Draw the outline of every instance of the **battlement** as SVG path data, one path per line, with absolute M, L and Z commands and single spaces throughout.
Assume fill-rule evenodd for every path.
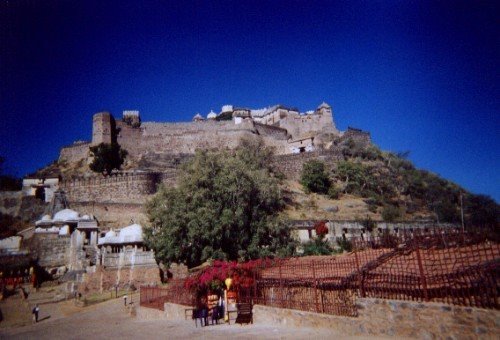
M 149 196 L 157 191 L 157 187 L 162 183 L 173 184 L 177 175 L 176 169 L 161 173 L 154 172 L 140 173 L 134 173 L 120 172 L 107 177 L 95 176 L 88 178 L 78 178 L 65 180 L 61 183 L 61 187 L 66 193 L 67 198 L 71 202 L 103 202 L 126 203 L 144 203 Z

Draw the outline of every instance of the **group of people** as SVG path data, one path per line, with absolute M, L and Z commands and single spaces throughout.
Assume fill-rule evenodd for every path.
M 207 298 L 204 296 L 199 299 L 196 307 L 193 311 L 193 319 L 200 319 L 200 323 L 202 327 L 208 325 L 208 320 L 211 311 L 211 318 L 212 324 L 217 323 L 218 325 L 218 320 L 224 317 L 224 309 L 223 302 L 221 297 L 219 297 L 217 304 L 209 308 L 207 301 Z

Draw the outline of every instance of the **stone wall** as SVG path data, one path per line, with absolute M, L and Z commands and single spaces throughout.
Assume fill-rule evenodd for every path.
M 124 289 L 133 284 L 137 288 L 143 285 L 160 284 L 161 282 L 159 266 L 154 265 L 150 266 L 142 266 L 119 268 L 105 268 L 101 266 L 97 266 L 83 274 L 81 282 L 78 287 L 78 291 L 84 295 L 94 292 L 102 292 L 110 290 L 117 286 L 121 289 Z
M 336 243 L 337 238 L 345 236 L 348 240 L 354 237 L 358 237 L 362 236 L 365 240 L 369 240 L 372 236 L 376 236 L 386 230 L 390 231 L 391 234 L 397 235 L 404 231 L 423 230 L 428 228 L 430 229 L 438 227 L 443 228 L 459 228 L 459 224 L 445 223 L 436 224 L 434 221 L 396 222 L 373 221 L 374 225 L 374 229 L 371 234 L 360 221 L 340 220 L 329 220 L 327 224 L 329 230 L 326 235 L 326 239 L 333 243 Z M 298 235 L 301 242 L 306 242 L 316 235 L 313 227 L 318 220 L 295 220 L 290 222 L 290 227 L 294 229 L 298 230 Z
M 134 128 L 127 125 L 120 121 L 117 121 L 118 132 L 117 137 L 117 141 L 121 146 L 129 152 L 129 157 L 138 159 L 143 155 L 150 153 L 185 154 L 185 153 L 192 154 L 199 148 L 215 148 L 222 149 L 235 147 L 243 136 L 256 133 L 252 121 L 247 121 L 238 125 L 231 121 L 227 121 L 219 122 L 211 120 L 209 121 L 183 123 L 164 123 L 146 122 L 142 124 L 140 128 Z
M 280 171 L 289 179 L 299 179 L 302 170 L 303 164 L 311 160 L 316 159 L 322 161 L 326 163 L 327 167 L 332 167 L 334 163 L 339 161 L 343 159 L 340 149 L 335 148 L 330 150 L 325 150 L 310 152 L 306 152 L 297 154 L 285 155 L 279 155 L 275 156 L 275 160 L 273 162 L 274 167 L 279 171 Z
M 92 146 L 104 142 L 108 143 L 115 140 L 129 153 L 129 157 L 133 159 L 140 159 L 142 155 L 153 152 L 170 154 L 193 153 L 199 148 L 215 148 L 219 149 L 234 148 L 242 137 L 261 134 L 268 145 L 275 146 L 279 154 L 287 154 L 292 152 L 287 145 L 288 136 L 293 136 L 295 140 L 305 134 L 317 134 L 327 132 L 339 134 L 335 127 L 331 114 L 317 114 L 301 116 L 293 114 L 279 121 L 280 129 L 270 125 L 266 126 L 260 123 L 257 127 L 252 119 L 244 119 L 239 125 L 232 121 L 220 121 L 210 120 L 195 122 L 170 123 L 145 122 L 139 127 L 133 127 L 120 120 L 115 120 L 107 111 L 93 115 Z M 62 148 L 59 160 L 77 161 L 88 157 L 90 143 L 84 143 Z
M 162 183 L 168 186 L 175 185 L 178 174 L 178 167 L 192 156 L 188 154 L 174 155 L 151 155 L 144 156 L 142 163 L 144 167 L 156 167 L 162 164 L 166 172 L 159 173 L 149 172 L 121 173 L 108 177 L 96 176 L 88 178 L 80 178 L 62 181 L 60 186 L 66 193 L 67 198 L 73 208 L 82 213 L 95 215 L 101 224 L 109 223 L 113 226 L 127 225 L 131 220 L 138 222 L 138 214 L 142 214 L 142 206 L 157 190 L 158 186 Z M 342 158 L 340 150 L 334 148 L 333 150 L 317 151 L 291 155 L 276 155 L 273 165 L 291 179 L 299 179 L 304 162 L 314 159 L 323 160 L 329 167 Z
M 162 182 L 163 178 L 161 173 L 120 173 L 107 177 L 97 176 L 89 178 L 79 178 L 62 182 L 61 187 L 66 193 L 67 199 L 71 202 L 93 202 L 104 203 L 108 202 L 119 203 L 144 203 L 147 197 L 156 192 L 158 184 Z M 166 176 L 166 180 L 170 180 L 171 176 Z
M 88 148 L 92 145 L 88 142 L 79 143 L 68 146 L 61 148 L 59 159 L 59 162 L 63 162 L 65 161 L 71 163 L 77 162 L 82 159 L 86 159 L 89 155 L 90 149 Z
M 349 127 L 347 131 L 346 130 L 341 138 L 346 140 L 350 139 L 357 143 L 358 144 L 367 146 L 371 141 L 370 133 L 362 130 L 356 129 Z
M 300 138 L 302 136 L 308 134 L 331 133 L 337 134 L 339 133 L 336 129 L 331 115 L 315 114 L 310 115 L 294 116 L 292 115 L 287 117 L 279 122 L 279 126 L 287 130 L 289 134 L 293 136 L 294 139 Z
M 253 306 L 254 320 L 255 324 L 279 324 L 297 327 L 309 327 L 332 328 L 337 332 L 346 336 L 381 336 L 399 338 L 421 338 L 430 339 L 434 338 L 467 339 L 496 339 L 500 331 L 500 312 L 496 310 L 490 310 L 433 303 L 422 303 L 403 301 L 364 298 L 358 298 L 357 305 L 359 317 L 348 317 L 336 316 L 256 305 Z
M 69 236 L 60 236 L 57 234 L 44 233 L 40 234 L 35 233 L 32 238 L 29 246 L 32 253 L 35 258 L 38 258 L 38 263 L 40 266 L 49 268 L 54 267 L 66 266 L 70 261 L 70 246 L 71 244 Z
M 92 215 L 96 217 L 100 226 L 113 227 L 121 227 L 129 225 L 133 222 L 145 225 L 144 223 L 147 219 L 143 211 L 143 204 L 139 203 L 114 203 L 110 202 L 104 203 L 70 201 L 71 208 L 83 214 Z
M 118 268 L 136 266 L 149 266 L 151 265 L 156 266 L 156 261 L 154 256 L 154 252 L 150 251 L 137 251 L 133 249 L 128 249 L 119 253 L 107 253 L 103 254 L 102 259 L 102 265 L 107 269 L 114 268 Z

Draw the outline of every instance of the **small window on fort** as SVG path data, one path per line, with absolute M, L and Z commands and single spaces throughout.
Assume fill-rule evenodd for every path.
M 306 147 L 301 147 L 299 148 L 300 152 L 301 153 L 302 153 L 306 151 L 305 148 Z

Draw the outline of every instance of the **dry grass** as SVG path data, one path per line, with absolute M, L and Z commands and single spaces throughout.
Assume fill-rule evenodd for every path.
M 325 219 L 348 220 L 364 219 L 368 217 L 374 220 L 381 220 L 381 213 L 373 213 L 368 210 L 368 206 L 361 198 L 350 195 L 342 195 L 340 199 L 336 200 L 329 199 L 327 196 L 312 193 L 308 194 L 304 192 L 301 184 L 296 181 L 287 180 L 284 184 L 284 189 L 287 199 L 287 205 L 285 211 L 286 216 L 291 219 L 297 219 L 301 220 L 308 219 Z

